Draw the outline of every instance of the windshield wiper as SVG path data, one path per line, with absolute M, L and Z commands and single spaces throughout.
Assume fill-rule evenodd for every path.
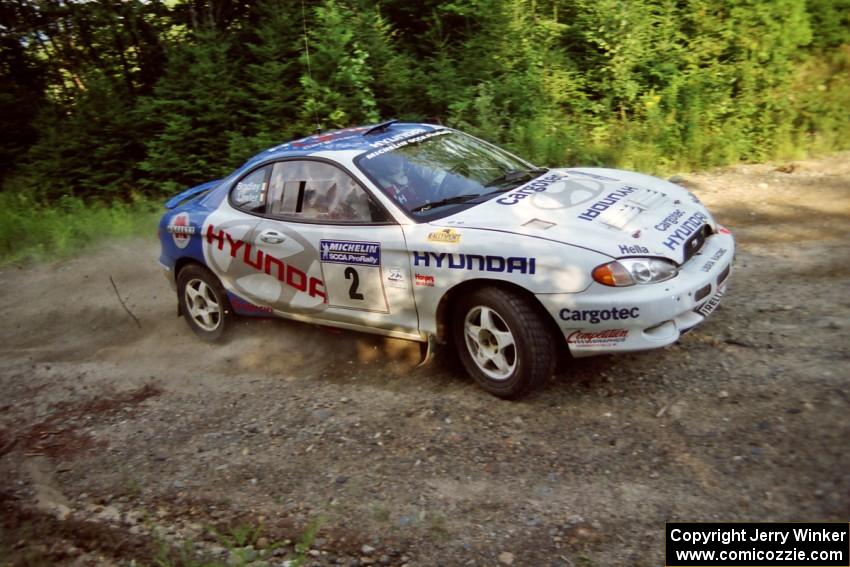
M 472 194 L 460 195 L 440 200 L 430 203 L 426 203 L 411 209 L 411 212 L 418 212 L 427 211 L 434 208 L 454 204 L 462 203 L 480 196 L 477 192 L 476 194 Z
M 530 169 L 520 169 L 510 170 L 490 181 L 484 187 L 489 187 L 499 185 L 506 183 L 511 183 L 519 181 L 526 181 L 548 172 L 548 168 L 534 168 Z

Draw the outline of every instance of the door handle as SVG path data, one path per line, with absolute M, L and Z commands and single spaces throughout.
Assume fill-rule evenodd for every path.
M 261 233 L 259 237 L 260 240 L 266 243 L 273 244 L 279 244 L 285 241 L 286 237 L 282 234 L 276 231 L 272 230 L 268 230 Z

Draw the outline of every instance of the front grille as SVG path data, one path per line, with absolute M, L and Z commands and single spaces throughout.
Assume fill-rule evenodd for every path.
M 711 233 L 710 227 L 706 224 L 701 227 L 698 231 L 687 240 L 684 246 L 684 257 L 683 264 L 702 248 L 707 238 Z
M 695 294 L 695 301 L 697 302 L 708 296 L 711 291 L 711 284 L 708 284 L 698 290 Z

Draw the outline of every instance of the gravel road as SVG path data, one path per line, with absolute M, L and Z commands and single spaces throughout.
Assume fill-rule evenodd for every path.
M 711 319 L 671 347 L 655 352 L 569 361 L 545 387 L 520 402 L 503 402 L 479 390 L 449 355 L 419 368 L 417 344 L 283 321 L 245 320 L 224 346 L 200 343 L 176 313 L 176 301 L 157 264 L 154 239 L 106 243 L 70 261 L 0 268 L 0 411 L 0 563 L 72 565 L 187 564 L 197 556 L 232 564 L 281 565 L 302 556 L 306 565 L 661 565 L 665 521 L 848 521 L 850 512 L 850 152 L 818 160 L 735 167 L 680 177 L 738 237 L 739 250 L 730 290 Z M 135 324 L 119 303 L 109 277 L 141 324 Z

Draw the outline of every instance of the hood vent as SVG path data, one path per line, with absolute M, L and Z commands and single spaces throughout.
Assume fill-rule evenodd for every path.
M 632 193 L 618 205 L 609 208 L 598 216 L 598 220 L 606 225 L 619 230 L 623 229 L 633 220 L 644 211 L 653 209 L 665 205 L 669 200 L 666 195 L 660 192 L 644 188 L 640 188 Z

